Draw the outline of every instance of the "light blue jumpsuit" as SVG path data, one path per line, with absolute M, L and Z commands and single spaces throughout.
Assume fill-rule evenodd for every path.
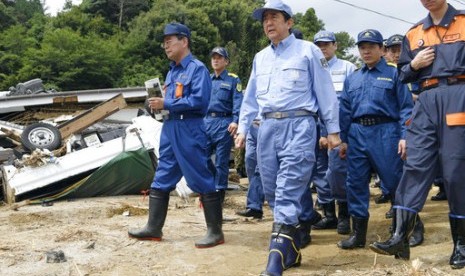
M 338 104 L 327 63 L 319 48 L 309 41 L 297 40 L 292 33 L 276 46 L 271 45 L 256 54 L 241 109 L 238 133 L 246 134 L 253 120 L 259 113 L 263 116 L 258 135 L 258 162 L 267 201 L 274 202 L 274 223 L 298 226 L 302 213 L 302 197 L 308 186 L 315 160 L 316 126 L 315 118 L 309 115 L 305 116 L 293 116 L 293 111 L 306 111 L 314 113 L 318 111 L 327 128 L 329 133 L 339 133 Z M 270 112 L 288 112 L 289 117 L 283 118 L 270 118 Z
M 326 178 L 331 190 L 332 198 L 325 198 L 321 199 L 321 203 L 327 203 L 334 199 L 340 202 L 345 202 L 347 201 L 345 185 L 347 174 L 347 160 L 339 158 L 339 147 L 328 151 L 328 169 L 326 173 Z M 335 56 L 328 61 L 332 79 L 338 100 L 339 100 L 342 92 L 345 79 L 356 70 L 356 66 L 348 61 L 339 59 Z M 326 136 L 327 134 L 326 128 L 322 125 L 322 136 Z M 320 195 L 318 195 L 319 200 L 320 202 Z

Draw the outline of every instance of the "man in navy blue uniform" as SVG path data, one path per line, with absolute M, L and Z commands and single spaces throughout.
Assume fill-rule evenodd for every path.
M 255 56 L 241 109 L 238 132 L 235 142 L 237 147 L 243 147 L 247 133 L 254 119 L 260 114 L 262 119 L 258 134 L 258 162 L 266 200 L 272 205 L 274 221 L 272 228 L 267 266 L 261 275 L 282 275 L 284 269 L 299 265 L 302 259 L 300 249 L 300 233 L 299 229 L 303 211 L 302 198 L 309 189 L 308 185 L 315 161 L 316 127 L 316 114 L 318 110 L 328 130 L 329 149 L 340 145 L 337 100 L 326 60 L 317 46 L 310 42 L 297 39 L 290 31 L 293 25 L 292 12 L 289 6 L 278 0 L 270 0 L 262 7 L 253 12 L 253 18 L 262 22 L 264 32 L 271 43 Z M 306 199 L 311 202 L 311 195 Z
M 153 97 L 148 99 L 150 108 L 154 110 L 169 110 L 169 115 L 165 116 L 160 140 L 159 157 L 159 162 L 151 188 L 149 202 L 149 215 L 147 224 L 141 229 L 129 230 L 129 236 L 137 239 L 161 241 L 162 235 L 162 230 L 167 213 L 170 194 L 183 175 L 190 189 L 200 194 L 207 226 L 207 233 L 205 237 L 195 243 L 196 248 L 205 248 L 224 243 L 224 236 L 222 230 L 222 207 L 220 194 L 215 187 L 213 169 L 207 147 L 207 136 L 204 121 L 211 93 L 211 80 L 208 70 L 203 63 L 193 57 L 190 51 L 191 32 L 185 25 L 177 23 L 170 23 L 165 26 L 163 47 L 167 56 L 171 61 L 170 68 L 165 80 L 164 89 L 165 98 Z
M 449 262 L 453 269 L 465 268 L 465 205 L 463 200 L 465 192 L 465 145 L 464 141 L 465 121 L 465 10 L 457 10 L 445 0 L 421 0 L 422 5 L 429 11 L 428 16 L 415 25 L 407 32 L 402 45 L 402 50 L 398 65 L 400 79 L 406 83 L 418 81 L 422 90 L 416 102 L 407 132 L 407 157 L 401 181 L 396 192 L 394 224 L 396 230 L 386 242 L 374 242 L 369 248 L 380 254 L 393 255 L 397 258 L 410 259 L 410 249 L 408 240 L 417 219 L 417 215 L 422 209 L 434 179 L 441 171 L 444 181 L 444 186 L 449 204 L 449 219 L 454 247 Z
M 325 126 L 320 123 L 321 135 L 319 139 L 318 147 L 316 171 L 314 169 L 313 181 L 317 189 L 318 201 L 321 205 L 324 213 L 324 217 L 319 222 L 312 226 L 312 229 L 336 229 L 339 234 L 350 234 L 350 220 L 348 212 L 346 191 L 345 186 L 347 171 L 347 167 L 346 160 L 339 157 L 339 147 L 328 152 L 327 133 Z M 337 47 L 336 37 L 334 33 L 329 31 L 320 31 L 314 37 L 314 43 L 321 49 L 323 54 L 328 62 L 330 72 L 336 94 L 339 99 L 343 89 L 344 80 L 356 69 L 355 65 L 348 61 L 338 59 L 336 55 Z M 338 216 L 336 218 L 335 204 L 335 200 L 337 200 L 339 209 Z M 323 176 L 317 178 L 318 174 Z
M 413 105 L 412 97 L 407 86 L 400 82 L 395 66 L 387 64 L 383 57 L 383 37 L 377 30 L 369 29 L 358 33 L 357 45 L 364 65 L 348 77 L 345 81 L 340 103 L 340 115 L 341 137 L 343 143 L 340 148 L 340 155 L 347 158 L 348 168 L 346 187 L 349 211 L 352 219 L 352 235 L 347 239 L 339 242 L 338 246 L 343 249 L 353 249 L 365 246 L 369 214 L 368 210 L 370 197 L 369 186 L 371 175 L 373 169 L 377 172 L 391 194 L 394 194 L 402 174 L 403 159 L 406 153 L 405 140 L 406 122 L 410 116 Z
M 257 160 L 257 139 L 259 127 L 261 122 L 260 117 L 257 117 L 253 122 L 247 134 L 246 141 L 245 150 L 245 162 L 247 174 L 249 182 L 247 196 L 246 209 L 235 213 L 241 216 L 250 217 L 261 219 L 263 215 L 264 192 Z
M 240 107 L 242 102 L 242 88 L 240 80 L 238 76 L 227 71 L 226 68 L 230 61 L 228 51 L 222 47 L 215 47 L 211 52 L 211 65 L 214 71 L 211 75 L 212 83 L 212 88 L 209 106 L 208 105 L 207 115 L 204 120 L 206 124 L 210 153 L 215 153 L 215 165 L 216 169 L 215 182 L 216 189 L 221 192 L 222 202 L 224 199 L 225 191 L 228 185 L 229 161 L 231 150 L 233 143 L 233 137 L 237 131 Z
M 403 38 L 403 35 L 396 34 L 389 37 L 386 41 L 385 47 L 386 49 L 386 53 L 385 57 L 387 61 L 397 66 L 399 60 Z M 424 238 L 424 226 L 419 216 L 418 217 L 413 232 L 409 240 L 410 247 L 414 247 L 419 245 L 423 242 Z M 382 195 L 374 201 L 381 199 L 389 199 L 391 202 L 391 206 L 390 210 L 386 214 L 386 218 L 392 218 L 394 213 L 393 204 L 394 198 L 389 194 L 389 190 L 385 188 L 383 183 L 381 181 L 380 186 L 382 191 Z M 408 85 L 409 89 L 412 93 L 413 98 L 415 102 L 415 95 L 419 87 L 418 83 L 409 83 Z

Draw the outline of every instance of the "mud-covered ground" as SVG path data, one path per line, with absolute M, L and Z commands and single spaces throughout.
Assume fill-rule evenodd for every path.
M 198 199 L 192 198 L 187 202 L 175 196 L 171 196 L 169 212 L 164 229 L 164 238 L 162 242 L 140 241 L 128 238 L 127 230 L 133 227 L 144 226 L 147 216 L 148 200 L 140 196 L 105 197 L 55 202 L 52 206 L 30 205 L 13 210 L 8 205 L 0 206 L 0 275 L 228 275 L 258 275 L 266 266 L 268 246 L 273 214 L 266 208 L 264 220 L 250 220 L 236 216 L 235 211 L 244 207 L 246 191 L 228 191 L 224 211 L 225 220 L 224 229 L 226 240 L 225 244 L 208 249 L 195 249 L 194 241 L 203 236 L 206 229 L 202 211 L 198 206 Z M 302 250 L 303 258 L 301 267 L 287 270 L 284 275 L 465 275 L 465 270 L 452 270 L 448 264 L 452 248 L 449 228 L 447 203 L 428 201 L 421 215 L 426 228 L 425 243 L 419 247 L 411 248 L 411 261 L 400 261 L 388 256 L 376 255 L 367 248 L 348 251 L 339 249 L 336 244 L 342 237 L 333 230 L 312 231 L 313 242 L 310 246 Z M 389 221 L 383 217 L 389 205 L 377 205 L 372 201 L 367 243 L 387 237 Z M 47 252 L 62 250 L 65 262 L 47 263 Z M 373 196 L 380 192 L 376 189 L 372 189 Z M 434 187 L 430 194 L 437 192 Z

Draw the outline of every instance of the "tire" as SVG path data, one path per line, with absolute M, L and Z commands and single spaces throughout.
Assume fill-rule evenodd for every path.
M 25 128 L 21 135 L 21 140 L 23 147 L 31 151 L 38 149 L 47 149 L 51 151 L 56 149 L 60 147 L 62 142 L 61 132 L 56 127 L 46 123 L 35 123 L 30 125 Z

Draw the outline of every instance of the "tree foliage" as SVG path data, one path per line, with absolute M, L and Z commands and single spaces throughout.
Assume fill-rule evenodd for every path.
M 163 79 L 169 67 L 169 62 L 161 46 L 164 25 L 170 22 L 180 22 L 189 26 L 192 31 L 191 47 L 193 54 L 207 65 L 210 64 L 210 50 L 216 46 L 222 46 L 228 49 L 231 60 L 228 70 L 239 75 L 245 85 L 249 76 L 254 55 L 268 43 L 260 23 L 251 17 L 252 11 L 264 4 L 264 0 L 84 0 L 77 7 L 69 0 L 65 2 L 63 10 L 54 16 L 45 13 L 43 0 L 0 0 L 0 90 L 5 90 L 9 87 L 33 78 L 42 78 L 47 86 L 56 88 L 63 91 L 74 90 L 134 86 L 142 86 L 145 80 L 155 77 Z M 324 24 L 316 15 L 314 9 L 308 9 L 305 13 L 295 15 L 295 27 L 302 31 L 306 39 L 311 41 L 315 33 L 324 28 Z M 354 46 L 354 41 L 346 32 L 336 33 L 339 46 L 337 55 L 344 58 L 353 58 L 347 50 Z

